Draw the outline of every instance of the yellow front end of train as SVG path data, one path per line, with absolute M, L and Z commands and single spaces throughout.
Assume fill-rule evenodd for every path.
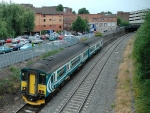
M 28 70 L 30 71 L 24 70 L 22 70 L 21 75 L 21 92 L 23 96 L 23 98 L 25 101 L 27 103 L 31 105 L 40 105 L 45 103 L 46 93 L 46 74 L 37 72 L 38 71 L 34 71 Z

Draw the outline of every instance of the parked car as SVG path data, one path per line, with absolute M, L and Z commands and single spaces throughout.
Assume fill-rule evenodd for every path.
M 53 41 L 57 39 L 59 37 L 53 36 L 55 35 L 50 35 L 49 37 L 49 41 Z
M 44 41 L 39 38 L 34 38 L 30 40 L 32 41 L 31 42 L 35 44 L 38 44 L 43 42 Z
M 10 47 L 13 48 L 14 52 L 16 50 L 20 50 L 20 48 L 24 45 L 21 43 L 16 43 L 18 44 L 14 44 Z
M 30 43 L 28 43 L 26 44 L 21 47 L 20 46 L 20 50 L 25 50 L 32 49 L 32 44 Z
M 28 41 L 30 40 L 24 39 L 20 39 L 20 42 L 19 43 L 23 45 L 30 42 Z
M 5 40 L 0 40 L 0 45 L 3 45 L 7 42 Z
M 0 46 L 0 53 L 5 53 L 13 51 L 13 49 L 8 47 L 9 46 L 4 45 L 6 46 Z
M 41 34 L 40 39 L 44 40 L 48 38 L 44 35 L 42 35 Z
M 6 38 L 6 43 L 11 43 L 12 42 L 12 38 L 8 38 L 7 40 Z
M 66 36 L 62 35 L 61 35 L 57 38 L 60 40 L 61 40 Z
M 12 39 L 11 43 L 19 43 L 21 38 L 17 38 L 19 37 Z

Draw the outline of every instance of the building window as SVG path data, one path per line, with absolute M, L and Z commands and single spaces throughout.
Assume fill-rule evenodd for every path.
M 96 21 L 97 19 L 98 18 L 93 18 L 93 21 Z
M 101 22 L 99 26 L 103 26 L 103 22 L 102 24 Z
M 61 26 L 58 27 L 61 28 Z
M 53 21 L 57 20 L 55 19 L 54 17 Z
M 111 23 L 108 23 L 108 26 L 111 26 Z
M 107 26 L 107 23 L 104 23 L 104 26 Z
M 46 27 L 46 25 L 43 26 Z
M 43 19 L 44 22 L 46 22 L 46 19 Z
M 61 21 L 61 18 L 58 20 Z
M 44 15 L 43 13 L 43 17 L 46 17 L 45 13 Z
M 52 20 L 50 19 L 49 19 L 50 21 Z
M 50 27 L 52 26 L 51 24 Z
M 68 18 L 68 21 L 70 21 L 70 18 Z

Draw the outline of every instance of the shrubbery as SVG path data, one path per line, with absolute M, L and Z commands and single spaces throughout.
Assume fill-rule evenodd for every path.
M 102 37 L 102 33 L 100 32 L 95 32 L 95 36 L 99 36 Z
M 145 21 L 142 26 L 138 29 L 136 37 L 134 44 L 134 51 L 133 55 L 135 60 L 136 69 L 135 76 L 135 81 L 136 85 L 135 92 L 136 98 L 135 96 L 136 107 L 137 113 L 148 113 L 150 110 L 150 77 L 150 10 L 146 15 Z

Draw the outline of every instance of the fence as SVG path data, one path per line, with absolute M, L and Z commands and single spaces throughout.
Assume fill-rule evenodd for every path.
M 89 33 L 91 34 L 87 34 L 80 36 L 76 36 L 71 39 L 70 38 L 66 39 L 67 43 L 68 44 L 63 44 L 60 42 L 59 44 L 59 41 L 53 41 L 49 43 L 44 44 L 40 44 L 29 50 L 24 50 L 23 52 L 23 50 L 12 52 L 5 54 L 1 54 L 0 57 L 0 69 L 14 64 L 20 62 L 33 58 L 37 56 L 41 55 L 50 51 L 56 50 L 60 48 L 64 48 L 70 46 L 79 42 L 81 38 L 90 38 L 94 36 L 94 34 L 93 34 Z M 122 29 L 116 29 L 116 30 L 108 32 L 103 34 L 103 36 L 106 36 L 110 34 L 121 32 L 124 30 Z M 55 43 L 56 42 L 58 43 Z

